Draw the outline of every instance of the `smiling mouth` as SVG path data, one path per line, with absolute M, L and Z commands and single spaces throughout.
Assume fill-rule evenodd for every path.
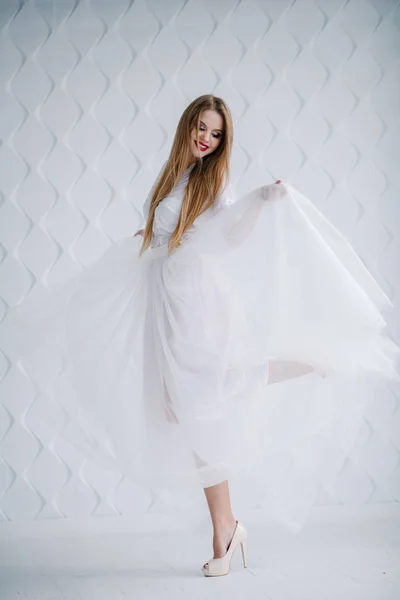
M 208 148 L 209 147 L 201 143 L 198 144 L 197 141 L 195 141 L 196 145 L 203 151 L 207 150 Z

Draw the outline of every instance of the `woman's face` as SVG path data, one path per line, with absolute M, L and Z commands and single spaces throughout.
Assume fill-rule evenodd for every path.
M 214 152 L 221 142 L 223 129 L 223 118 L 219 113 L 213 110 L 207 109 L 200 115 L 200 126 L 197 133 L 195 126 L 192 130 L 190 140 L 191 150 L 194 157 L 203 157 Z

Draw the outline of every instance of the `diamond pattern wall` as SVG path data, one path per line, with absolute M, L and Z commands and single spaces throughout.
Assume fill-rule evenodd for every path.
M 195 96 L 209 92 L 223 97 L 231 108 L 235 123 L 235 142 L 231 168 L 238 195 L 280 177 L 302 190 L 350 240 L 395 304 L 388 323 L 390 337 L 400 344 L 400 290 L 399 125 L 400 7 L 396 0 L 9 0 L 0 3 L 0 140 L 0 331 L 6 331 L 8 309 L 36 288 L 69 276 L 99 257 L 112 242 L 135 231 L 140 222 L 143 201 L 163 160 L 167 157 L 180 113 Z M 26 377 L 9 351 L 3 334 L 0 355 L 1 418 L 0 425 L 0 517 L 3 521 L 103 515 L 147 510 L 148 496 L 117 475 L 102 472 L 63 445 L 56 435 L 63 423 L 51 430 L 43 419 L 43 408 L 33 382 Z M 400 423 L 399 386 L 384 385 L 363 424 L 357 446 L 340 473 L 337 497 L 319 496 L 318 503 L 356 504 L 400 501 Z

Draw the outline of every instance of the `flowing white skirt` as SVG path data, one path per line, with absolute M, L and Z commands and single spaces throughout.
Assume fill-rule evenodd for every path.
M 273 185 L 257 188 L 214 216 L 209 210 L 197 219 L 195 231 L 185 235 L 183 244 L 168 256 L 167 245 L 149 249 L 139 258 L 140 237 L 127 238 L 109 248 L 97 262 L 69 280 L 29 298 L 10 315 L 16 358 L 38 389 L 42 412 L 57 434 L 103 466 L 122 473 L 152 494 L 148 511 L 164 513 L 170 509 L 185 526 L 208 517 L 202 489 L 228 479 L 235 510 L 242 517 L 255 508 L 297 532 L 302 528 L 320 488 L 335 493 L 335 478 L 356 441 L 362 419 L 382 379 L 398 379 L 396 367 L 397 346 L 384 335 L 385 321 L 381 313 L 392 305 L 344 237 L 321 214 L 310 201 L 288 185 Z M 301 376 L 301 365 L 311 365 L 314 371 Z M 60 406 L 68 418 L 60 423 Z

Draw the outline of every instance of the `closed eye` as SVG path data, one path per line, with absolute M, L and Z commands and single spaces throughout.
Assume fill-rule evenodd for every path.
M 221 134 L 212 134 L 214 138 L 218 139 L 219 138 L 221 137 Z M 206 129 L 201 127 L 200 126 L 200 131 L 204 131 Z

